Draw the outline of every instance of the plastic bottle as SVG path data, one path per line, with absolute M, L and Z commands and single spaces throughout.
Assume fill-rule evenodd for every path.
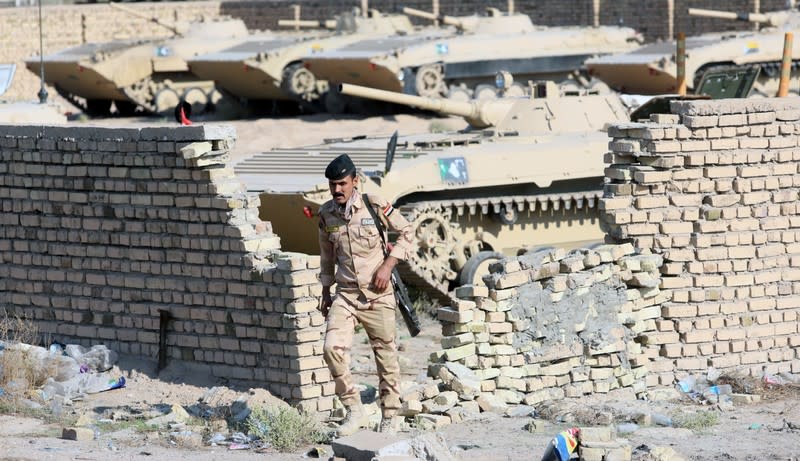
M 677 383 L 679 390 L 684 393 L 689 393 L 694 390 L 696 384 L 696 380 L 693 375 L 689 375 Z
M 732 386 L 729 384 L 723 384 L 721 385 L 715 385 L 708 388 L 709 392 L 715 395 L 728 395 L 732 393 Z
M 651 413 L 651 422 L 655 425 L 667 427 L 672 427 L 672 421 L 670 417 L 664 414 L 658 413 Z
M 625 434 L 632 433 L 639 429 L 639 425 L 635 423 L 622 423 L 617 425 L 617 433 L 620 434 Z
M 80 364 L 87 364 L 91 369 L 102 372 L 111 369 L 118 359 L 117 353 L 109 349 L 103 345 L 95 345 L 89 350 L 82 346 L 71 344 L 65 347 L 65 353 L 74 359 Z
M 727 384 L 720 385 L 711 386 L 705 389 L 702 394 L 704 398 L 708 401 L 713 403 L 717 403 L 730 400 L 731 398 L 732 389 L 731 385 Z

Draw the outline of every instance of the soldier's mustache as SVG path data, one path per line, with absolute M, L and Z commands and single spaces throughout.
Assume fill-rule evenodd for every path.
M 344 197 L 344 194 L 342 193 L 333 193 L 333 196 L 336 197 Z

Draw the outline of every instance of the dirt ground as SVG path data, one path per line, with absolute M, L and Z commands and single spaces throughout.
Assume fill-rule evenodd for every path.
M 720 416 L 716 425 L 696 431 L 671 427 L 644 426 L 625 436 L 634 449 L 634 459 L 647 460 L 647 450 L 657 447 L 670 447 L 685 458 L 695 460 L 800 460 L 800 395 L 794 393 L 765 399 L 755 404 L 737 404 L 725 410 L 703 407 L 691 402 L 637 400 L 631 394 L 617 393 L 569 400 L 537 408 L 535 415 L 541 417 L 537 430 L 532 432 L 524 428 L 534 419 L 530 416 L 512 417 L 484 414 L 475 419 L 447 426 L 441 431 L 453 453 L 463 460 L 539 460 L 549 440 L 562 429 L 581 424 L 623 423 L 638 413 L 658 412 L 676 417 L 710 409 Z M 114 415 L 124 413 L 153 414 L 174 404 L 188 406 L 195 403 L 211 386 L 225 386 L 244 393 L 248 390 L 226 381 L 211 380 L 204 374 L 173 364 L 158 374 L 155 361 L 123 357 L 112 373 L 126 377 L 127 387 L 93 395 L 66 408 L 61 421 L 47 421 L 20 415 L 0 415 L 0 460 L 142 460 L 162 459 L 183 460 L 248 459 L 293 460 L 306 458 L 307 447 L 292 453 L 257 453 L 252 450 L 230 450 L 224 446 L 210 447 L 205 441 L 202 428 L 190 427 L 192 435 L 175 437 L 167 431 L 138 431 L 129 424 L 113 421 Z M 264 119 L 224 122 L 236 126 L 239 138 L 232 157 L 237 160 L 264 149 L 310 144 L 326 138 L 364 134 L 385 134 L 397 129 L 403 133 L 426 132 L 433 126 L 463 127 L 461 119 L 403 115 L 363 119 L 357 117 L 335 120 L 323 114 L 292 119 Z M 422 334 L 415 338 L 404 336 L 404 326 L 399 325 L 403 380 L 423 381 L 429 353 L 439 348 L 440 327 L 434 320 L 426 319 Z M 352 367 L 358 383 L 376 387 L 375 366 L 364 335 L 360 333 L 356 340 Z M 64 421 L 73 421 L 81 416 L 88 417 L 97 429 L 97 439 L 89 441 L 70 441 L 59 438 Z M 108 126 L 146 126 L 160 123 L 151 120 L 108 118 L 84 123 Z M 330 446 L 324 446 L 328 458 L 332 452 Z
M 484 413 L 474 419 L 444 427 L 441 431 L 451 451 L 459 460 L 539 460 L 549 440 L 560 431 L 571 426 L 628 422 L 638 413 L 660 413 L 674 417 L 709 410 L 719 415 L 716 425 L 695 431 L 679 428 L 642 425 L 632 433 L 618 436 L 627 439 L 634 450 L 634 460 L 648 460 L 647 451 L 659 447 L 669 447 L 688 460 L 800 460 L 800 395 L 794 394 L 764 400 L 755 404 L 738 404 L 726 410 L 704 407 L 690 402 L 636 400 L 632 394 L 622 392 L 567 400 L 537 407 L 534 416 L 507 417 Z M 89 396 L 64 410 L 63 421 L 72 421 L 85 414 L 97 429 L 95 441 L 69 441 L 60 438 L 62 423 L 21 416 L 0 415 L 0 460 L 107 460 L 182 459 L 205 460 L 228 459 L 236 460 L 265 459 L 284 461 L 308 458 L 309 446 L 290 453 L 280 453 L 272 449 L 261 452 L 253 450 L 231 450 L 223 446 L 211 447 L 206 442 L 211 429 L 193 425 L 185 428 L 193 433 L 185 437 L 167 429 L 138 431 L 123 421 L 108 422 L 120 414 L 155 415 L 174 404 L 190 407 L 212 386 L 226 386 L 232 390 L 247 392 L 246 388 L 221 380 L 210 380 L 204 375 L 173 363 L 158 375 L 155 361 L 123 357 L 111 374 L 127 377 L 127 387 Z M 428 353 L 438 348 L 439 325 L 427 317 L 422 333 L 414 339 L 404 335 L 403 325 L 398 324 L 401 365 L 404 381 L 423 381 Z M 375 365 L 365 337 L 362 331 L 355 339 L 352 368 L 356 382 L 364 386 L 376 386 Z M 534 419 L 540 423 L 533 433 L 525 427 Z M 325 460 L 333 453 L 329 445 L 318 445 L 326 450 Z M 401 434 L 412 436 L 419 433 L 412 429 Z

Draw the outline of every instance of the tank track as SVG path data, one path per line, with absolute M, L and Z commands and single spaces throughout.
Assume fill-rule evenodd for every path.
M 131 100 L 143 108 L 148 112 L 152 113 L 156 113 L 156 108 L 152 101 L 152 95 L 146 90 L 151 79 L 146 79 L 145 81 L 139 82 L 134 86 L 122 88 L 123 93 Z
M 449 291 L 451 282 L 457 281 L 458 275 L 450 266 L 455 254 L 433 256 L 421 245 L 419 224 L 424 217 L 431 217 L 437 214 L 448 223 L 451 231 L 457 228 L 457 224 L 451 221 L 451 216 L 474 215 L 488 216 L 499 213 L 504 209 L 515 209 L 519 212 L 530 211 L 569 210 L 586 208 L 591 209 L 595 207 L 602 196 L 601 190 L 579 192 L 527 195 L 515 195 L 416 202 L 401 206 L 400 210 L 415 227 L 413 231 L 417 238 L 418 250 L 408 258 L 407 264 L 402 264 L 398 267 L 404 280 L 408 283 L 422 289 L 435 299 L 448 304 L 451 299 Z M 448 236 L 445 231 L 445 237 L 439 247 L 454 251 L 461 251 L 464 242 L 460 242 L 453 231 Z
M 73 94 L 69 92 L 64 90 L 57 85 L 54 86 L 58 94 L 65 99 L 70 103 L 83 111 L 87 110 L 86 100 L 84 98 L 80 98 Z
M 175 104 L 183 98 L 181 90 L 190 87 L 194 87 L 204 93 L 204 98 L 206 97 L 207 89 L 202 82 L 182 79 L 184 77 L 180 74 L 174 75 L 163 75 L 159 74 L 159 78 L 148 77 L 135 83 L 132 85 L 121 89 L 125 96 L 148 112 L 154 114 L 165 112 L 169 112 L 173 109 L 174 105 L 170 105 L 166 107 L 158 107 L 158 101 L 156 101 L 156 95 L 163 90 L 170 90 L 174 91 L 176 99 Z M 202 105 L 207 105 L 208 101 L 206 100 Z
M 532 212 L 537 211 L 580 209 L 584 207 L 594 208 L 598 199 L 602 197 L 602 190 L 581 192 L 526 195 L 516 195 L 462 199 L 441 200 L 420 202 L 413 204 L 414 208 L 422 206 L 427 207 L 437 207 L 442 210 L 449 209 L 455 212 L 460 216 L 466 212 L 470 215 L 481 214 L 499 213 L 503 207 L 509 208 L 513 207 L 520 212 L 527 210 Z

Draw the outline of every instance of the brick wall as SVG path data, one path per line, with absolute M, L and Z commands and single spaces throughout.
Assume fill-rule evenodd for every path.
M 673 102 L 671 115 L 653 115 L 650 122 L 621 125 L 612 129 L 607 177 L 611 179 L 600 207 L 605 210 L 601 222 L 611 237 L 664 257 L 661 286 L 670 299 L 662 305 L 659 332 L 654 339 L 645 334 L 643 342 L 660 346 L 659 354 L 650 362 L 650 384 L 671 384 L 677 375 L 700 372 L 710 366 L 722 369 L 741 369 L 755 376 L 783 371 L 800 372 L 800 337 L 798 317 L 800 302 L 800 213 L 798 206 L 800 123 L 800 99 L 779 99 Z
M 243 1 L 213 1 L 126 3 L 129 8 L 170 21 L 227 15 L 243 19 L 250 30 L 277 29 L 277 19 L 291 17 L 293 4 L 301 4 L 303 19 L 323 19 L 361 4 L 355 0 L 265 0 Z M 104 4 L 89 5 L 47 6 L 43 8 L 44 53 L 50 53 L 82 43 L 134 37 L 168 36 L 168 32 L 155 24 L 112 9 Z M 25 69 L 23 60 L 39 53 L 38 9 L 32 7 L 0 9 L 0 63 L 18 63 L 18 72 L 12 87 L 2 98 L 11 100 L 35 99 L 39 88 L 38 78 Z M 600 25 L 627 25 L 641 31 L 649 41 L 668 36 L 667 0 L 601 0 Z M 593 24 L 592 0 L 516 0 L 516 10 L 529 15 L 535 23 L 552 26 Z M 687 6 L 735 11 L 753 11 L 754 0 L 675 0 L 675 31 L 683 31 L 690 35 L 711 31 L 751 29 L 753 25 L 722 20 L 688 17 Z M 465 15 L 482 12 L 487 5 L 506 10 L 507 1 L 440 0 L 440 12 L 455 15 Z M 387 12 L 398 12 L 405 6 L 428 10 L 432 8 L 430 0 L 372 0 L 369 6 Z M 778 10 L 785 7 L 785 0 L 760 0 L 761 12 Z M 426 21 L 414 20 L 420 24 Z
M 443 325 L 442 349 L 432 354 L 429 368 L 430 384 L 445 390 L 446 396 L 412 388 L 404 399 L 403 413 L 441 424 L 462 419 L 465 413 L 484 411 L 503 412 L 508 404 L 529 404 L 628 387 L 639 395 L 660 386 L 670 386 L 687 375 L 704 375 L 709 367 L 761 377 L 765 373 L 800 372 L 800 158 L 800 98 L 673 102 L 670 114 L 654 114 L 646 121 L 611 126 L 604 198 L 600 199 L 601 221 L 608 244 L 566 253 L 560 249 L 522 255 L 493 265 L 482 286 L 458 287 L 453 305 L 437 310 Z
M 284 399 L 314 412 L 331 409 L 333 385 L 321 355 L 324 318 L 316 310 L 321 288 L 318 283 L 319 257 L 280 252 L 279 238 L 271 232 L 271 224 L 258 219 L 259 196 L 248 193 L 224 162 L 235 133 L 230 128 L 209 126 L 170 128 L 115 129 L 78 127 L 0 126 L 0 314 L 19 314 L 35 320 L 41 331 L 59 342 L 103 343 L 120 352 L 155 358 L 159 351 L 159 320 L 162 309 L 171 315 L 166 337 L 168 359 L 189 362 L 207 370 L 213 376 L 255 382 Z
M 638 341 L 644 334 L 657 335 L 662 303 L 669 298 L 659 289 L 662 256 L 637 252 L 632 244 L 625 242 L 566 252 L 562 249 L 529 253 L 494 264 L 484 286 L 464 286 L 456 289 L 457 300 L 436 312 L 443 325 L 442 350 L 432 353 L 428 384 L 444 389 L 452 395 L 449 406 L 443 407 L 444 398 L 423 389 L 423 396 L 413 387 L 403 395 L 402 414 L 435 421 L 438 425 L 460 421 L 466 414 L 484 411 L 503 413 L 509 405 L 522 404 L 533 405 L 544 401 L 608 392 L 625 386 L 640 395 L 647 391 L 648 361 L 658 354 L 658 348 Z

